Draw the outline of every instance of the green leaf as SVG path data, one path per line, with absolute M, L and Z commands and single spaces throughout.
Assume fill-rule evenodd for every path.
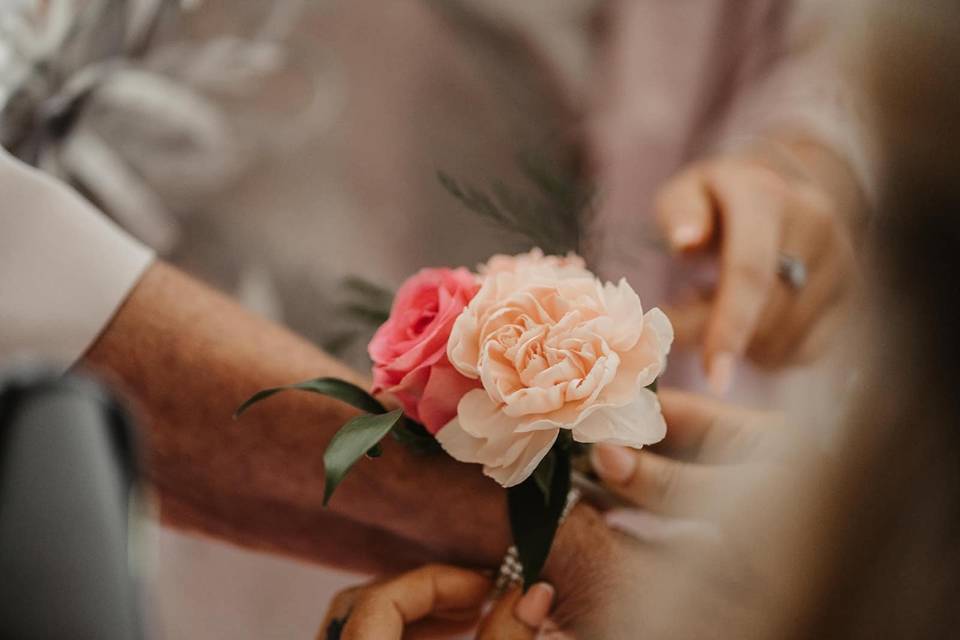
M 552 449 L 540 463 L 534 472 L 532 476 L 543 495 L 544 504 L 550 504 L 551 487 L 556 466 L 556 455 Z
M 508 489 L 508 508 L 513 538 L 519 553 L 519 558 L 523 566 L 524 590 L 536 582 L 549 554 L 565 505 L 571 482 L 570 457 L 565 453 L 555 449 L 554 453 L 555 459 L 553 476 L 550 485 L 550 500 L 546 503 L 536 479 L 532 476 L 520 484 Z
M 658 391 L 659 378 L 656 378 L 651 384 L 646 387 L 649 390 L 655 393 Z
M 510 187 L 496 180 L 485 189 L 462 183 L 445 173 L 438 172 L 438 179 L 443 188 L 469 211 L 508 232 L 523 238 L 533 246 L 538 246 L 548 253 L 583 252 L 587 248 L 589 232 L 596 213 L 594 187 L 583 179 L 581 169 L 571 157 L 563 158 L 535 152 L 517 155 L 517 164 L 523 179 L 520 184 Z
M 345 424 L 335 435 L 324 453 L 325 481 L 323 504 L 327 505 L 334 491 L 354 464 L 366 453 L 378 447 L 378 443 L 386 436 L 402 417 L 402 410 L 398 409 L 389 413 L 378 415 L 362 415 L 354 418 Z
M 440 452 L 442 448 L 434 436 L 429 433 L 422 425 L 405 417 L 391 433 L 395 440 L 417 453 L 426 454 Z
M 311 392 L 335 398 L 368 413 L 377 414 L 382 414 L 386 412 L 386 408 L 370 394 L 363 389 L 351 383 L 335 378 L 319 378 L 294 384 L 261 390 L 244 402 L 236 411 L 234 415 L 235 420 L 253 405 L 280 392 L 290 390 L 299 390 Z
M 394 294 L 387 288 L 358 276 L 348 276 L 343 281 L 343 286 L 349 290 L 366 299 L 371 300 L 378 300 L 386 303 L 389 311 L 389 306 L 392 301 Z

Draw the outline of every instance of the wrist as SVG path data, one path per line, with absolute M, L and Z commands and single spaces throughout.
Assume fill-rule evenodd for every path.
M 557 589 L 557 622 L 581 619 L 603 602 L 615 580 L 615 538 L 613 532 L 608 528 L 599 512 L 587 504 L 579 503 L 559 528 L 543 572 L 543 578 Z

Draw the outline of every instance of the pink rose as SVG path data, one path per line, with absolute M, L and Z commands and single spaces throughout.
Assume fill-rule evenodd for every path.
M 457 416 L 437 434 L 437 440 L 451 456 L 460 461 L 484 464 L 484 472 L 507 488 L 521 482 L 531 474 L 556 441 L 562 429 L 569 432 L 575 441 L 586 443 L 608 442 L 637 448 L 662 440 L 667 429 L 655 394 L 646 388 L 663 372 L 674 333 L 666 316 L 656 308 L 644 313 L 639 298 L 626 281 L 604 284 L 580 267 L 578 276 L 569 267 L 545 259 L 517 270 L 499 270 L 485 277 L 483 284 L 454 325 L 448 344 L 448 359 L 459 372 L 483 385 L 466 393 L 460 401 Z
M 455 416 L 458 402 L 465 393 L 479 385 L 477 381 L 465 377 L 450 365 L 446 353 L 449 335 L 456 319 L 479 288 L 476 276 L 464 268 L 455 269 L 437 268 L 422 270 L 407 280 L 399 290 L 394 301 L 389 319 L 379 328 L 368 346 L 368 351 L 373 363 L 374 393 L 389 392 L 399 400 L 407 415 L 421 423 L 434 434 Z

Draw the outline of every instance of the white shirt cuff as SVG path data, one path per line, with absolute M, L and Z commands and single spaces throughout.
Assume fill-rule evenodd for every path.
M 35 357 L 66 368 L 82 356 L 104 328 L 152 261 L 153 252 L 127 234 L 66 185 L 15 159 L 0 148 L 0 300 L 0 364 L 22 354 Z

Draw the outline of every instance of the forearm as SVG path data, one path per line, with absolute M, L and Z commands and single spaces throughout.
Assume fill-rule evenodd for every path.
M 241 543 L 283 550 L 323 562 L 340 564 L 353 562 L 342 543 L 356 539 L 355 550 L 376 558 L 377 552 L 367 552 L 369 539 L 356 540 L 357 524 L 366 525 L 364 535 L 382 544 L 392 536 L 414 540 L 424 548 L 410 554 L 413 561 L 425 555 L 467 563 L 494 564 L 509 541 L 503 494 L 473 466 L 456 464 L 444 456 L 419 456 L 389 441 L 384 456 L 376 460 L 361 460 L 339 489 L 326 510 L 322 507 L 323 485 L 322 452 L 337 429 L 357 412 L 338 401 L 305 393 L 281 394 L 234 421 L 231 415 L 241 401 L 261 388 L 322 376 L 336 376 L 364 384 L 360 377 L 306 341 L 281 328 L 247 313 L 228 299 L 161 263 L 149 270 L 81 363 L 111 377 L 139 410 L 144 423 L 150 479 L 159 492 L 165 516 L 177 525 L 197 527 Z

